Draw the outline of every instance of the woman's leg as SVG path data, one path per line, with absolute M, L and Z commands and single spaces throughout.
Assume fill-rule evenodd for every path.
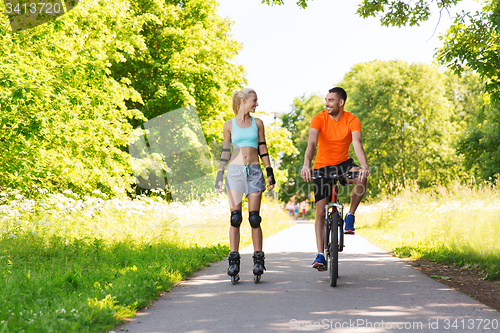
M 236 210 L 242 211 L 242 203 L 243 193 L 237 191 L 229 190 L 228 191 L 229 202 L 230 208 L 231 213 Z M 240 227 L 235 227 L 231 225 L 229 232 L 230 246 L 230 250 L 237 252 L 239 251 L 240 235 Z
M 257 211 L 260 215 L 260 207 L 261 203 L 262 191 L 259 191 L 248 194 L 248 207 L 249 207 L 248 211 L 251 212 Z M 261 227 L 260 228 L 260 224 L 258 228 L 252 228 L 252 239 L 254 251 L 262 251 L 263 245 L 263 235 Z

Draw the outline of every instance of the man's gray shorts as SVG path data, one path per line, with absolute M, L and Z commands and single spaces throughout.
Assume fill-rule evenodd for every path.
M 259 191 L 264 191 L 266 187 L 265 181 L 260 165 L 256 164 L 250 165 L 239 165 L 229 164 L 227 170 L 226 180 L 225 185 L 226 189 L 248 194 Z

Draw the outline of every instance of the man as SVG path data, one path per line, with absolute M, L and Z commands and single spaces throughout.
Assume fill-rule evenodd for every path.
M 343 179 L 340 184 L 347 185 L 347 181 L 355 185 L 351 193 L 351 203 L 349 212 L 345 217 L 345 234 L 354 234 L 354 214 L 366 191 L 367 178 L 370 173 L 362 143 L 361 123 L 357 117 L 343 109 L 348 95 L 343 88 L 336 87 L 329 90 L 325 100 L 326 109 L 317 114 L 311 121 L 308 144 L 305 154 L 303 167 L 301 171 L 302 178 L 306 181 L 311 181 L 311 163 L 318 145 L 318 150 L 313 168 L 317 169 L 325 167 L 334 168 L 339 175 L 349 171 L 359 171 L 358 179 Z M 316 240 L 318 253 L 312 267 L 322 271 L 327 270 L 327 264 L 324 254 L 325 231 L 324 226 L 326 203 L 330 200 L 332 193 L 332 179 L 314 179 L 315 185 L 314 196 L 317 210 L 315 224 Z M 353 145 L 356 156 L 361 164 L 361 169 L 348 155 L 351 142 Z

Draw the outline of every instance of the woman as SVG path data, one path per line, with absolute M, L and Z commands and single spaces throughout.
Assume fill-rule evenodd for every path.
M 232 101 L 235 117 L 224 124 L 224 142 L 220 162 L 220 168 L 218 172 L 215 187 L 222 194 L 222 182 L 225 168 L 229 161 L 228 170 L 226 178 L 225 187 L 228 191 L 229 203 L 231 212 L 229 237 L 230 241 L 230 247 L 228 275 L 237 279 L 240 267 L 239 245 L 240 241 L 240 227 L 242 220 L 242 201 L 244 192 L 248 198 L 249 221 L 252 228 L 252 234 L 254 267 L 253 274 L 259 276 L 265 271 L 264 260 L 264 253 L 262 249 L 263 238 L 261 226 L 260 208 L 262 194 L 266 188 L 264 177 L 260 166 L 259 155 L 265 165 L 267 174 L 268 190 L 274 189 L 275 181 L 273 171 L 271 166 L 265 139 L 264 126 L 263 121 L 250 115 L 255 112 L 257 105 L 257 95 L 253 89 L 245 88 L 233 93 Z M 231 157 L 231 143 L 233 147 L 233 153 Z

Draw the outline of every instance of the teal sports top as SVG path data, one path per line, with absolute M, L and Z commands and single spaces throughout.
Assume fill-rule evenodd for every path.
M 258 149 L 258 129 L 256 123 L 255 118 L 252 117 L 252 125 L 248 128 L 242 128 L 237 125 L 235 119 L 232 119 L 232 123 L 231 142 L 236 146 L 238 146 L 234 148 L 247 147 L 252 147 Z

